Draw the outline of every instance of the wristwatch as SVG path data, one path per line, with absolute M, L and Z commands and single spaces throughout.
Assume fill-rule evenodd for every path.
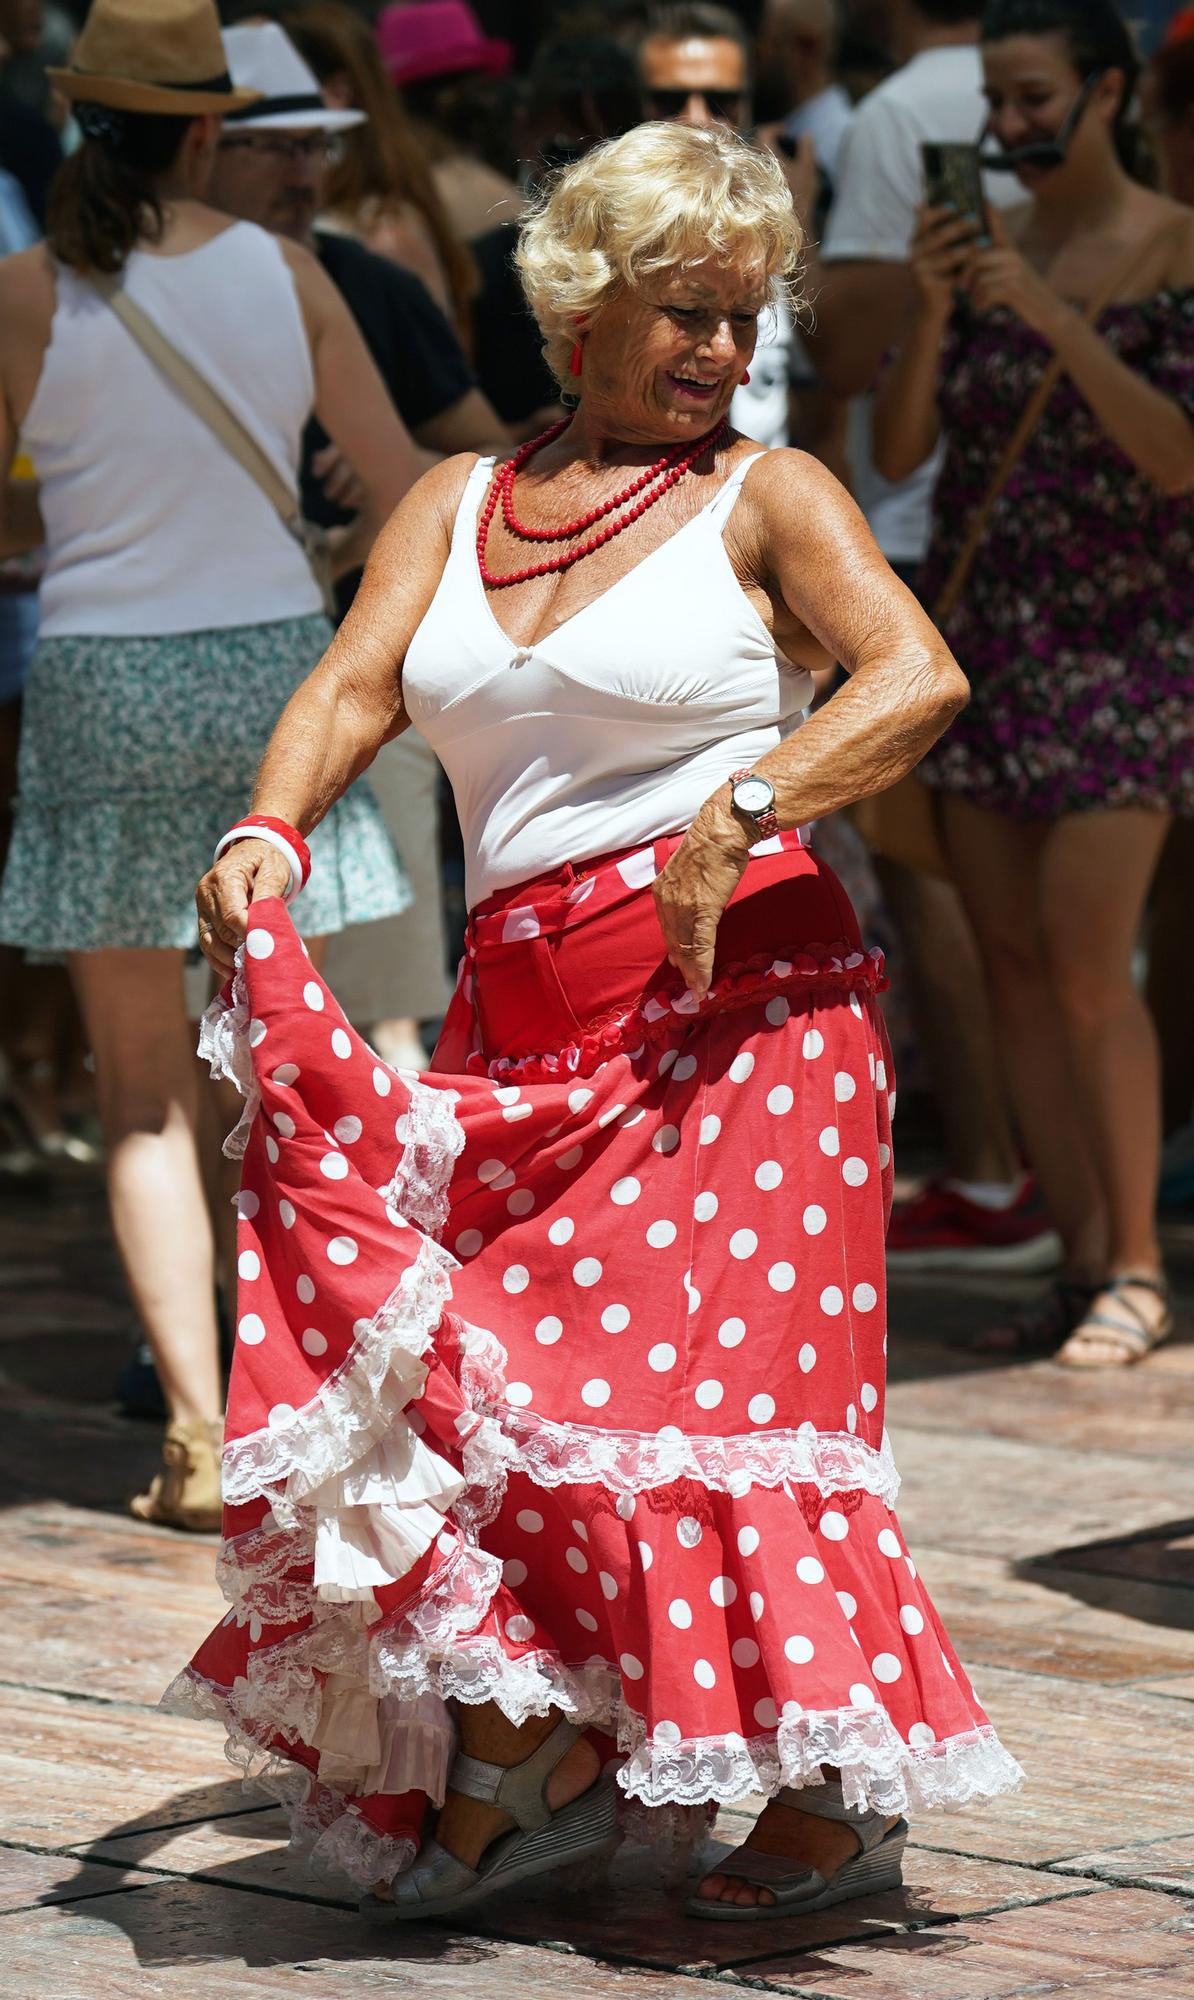
M 773 785 L 764 777 L 745 768 L 731 774 L 731 799 L 734 810 L 753 821 L 759 837 L 772 837 L 779 834 L 780 828 L 775 809 L 775 794 Z

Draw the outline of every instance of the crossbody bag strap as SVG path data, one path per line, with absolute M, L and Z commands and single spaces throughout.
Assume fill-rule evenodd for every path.
M 1036 429 L 1064 369 L 1063 359 L 1054 353 L 1001 455 L 989 486 L 968 525 L 964 541 L 949 576 L 933 608 L 934 621 L 941 626 L 956 607 L 985 536 L 996 505 Z M 1178 224 L 1166 223 L 1117 266 L 1084 311 L 1085 324 L 1093 326 L 1121 288 L 1145 262 L 1163 238 L 1187 227 L 1184 219 Z
M 120 284 L 107 274 L 92 273 L 92 282 L 143 352 L 265 495 L 290 533 L 303 541 L 303 526 L 297 496 L 249 431 L 202 373 L 178 350 Z

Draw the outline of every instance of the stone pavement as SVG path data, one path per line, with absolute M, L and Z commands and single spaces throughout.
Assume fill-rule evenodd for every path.
M 983 1811 L 923 1816 L 914 1826 L 904 1890 L 806 1919 L 722 1928 L 682 1918 L 678 1893 L 638 1851 L 566 1888 L 540 1888 L 457 1931 L 427 1925 L 406 1933 L 367 1924 L 333 1881 L 311 1878 L 287 1852 L 280 1814 L 241 1791 L 214 1728 L 157 1715 L 157 1695 L 221 1611 L 212 1576 L 214 1543 L 141 1527 L 121 1507 L 156 1462 L 155 1430 L 113 1416 L 108 1398 L 130 1325 L 93 1175 L 60 1179 L 48 1201 L 10 1200 L 0 1215 L 0 1709 L 0 1992 L 6 2000 L 273 2000 L 334 2000 L 371 1993 L 468 2000 L 729 2000 L 743 1988 L 808 2000 L 995 2000 L 1074 1993 L 1104 2000 L 1191 2000 L 1194 1972 L 1194 1343 L 1179 1341 L 1128 1376 L 1077 1377 L 1049 1365 L 985 1366 L 957 1344 L 1007 1293 L 1007 1286 L 904 1280 L 893 1297 L 891 1428 L 904 1482 L 900 1518 L 992 1717 L 1030 1774 L 1027 1788 Z M 1171 1232 L 1174 1263 L 1194 1301 L 1194 1226 Z M 749 1826 L 749 1804 L 722 1817 L 717 1833 L 733 1843 Z

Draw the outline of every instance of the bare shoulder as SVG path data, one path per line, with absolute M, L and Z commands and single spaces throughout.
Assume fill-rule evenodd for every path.
M 43 243 L 0 259 L 0 308 L 6 320 L 15 315 L 27 324 L 39 318 L 51 319 L 55 308 L 56 288 L 53 260 Z
M 1182 288 L 1194 286 L 1194 209 L 1166 198 L 1161 198 L 1158 203 L 1160 226 L 1168 221 L 1170 233 L 1164 281 L 1169 287 Z
M 409 560 L 413 553 L 417 558 L 446 554 L 467 483 L 479 460 L 479 454 L 468 452 L 451 455 L 435 463 L 413 485 L 396 508 L 378 538 L 379 553 Z
M 812 541 L 825 532 L 854 531 L 864 521 L 852 497 L 833 473 L 817 458 L 792 446 L 769 449 L 748 471 L 742 492 L 747 515 L 770 542 L 789 544 L 794 537 Z

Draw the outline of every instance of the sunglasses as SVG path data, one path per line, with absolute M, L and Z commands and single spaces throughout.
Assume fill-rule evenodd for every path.
M 275 162 L 335 165 L 343 158 L 343 141 L 334 135 L 317 133 L 300 136 L 253 134 L 223 136 L 219 143 L 219 151 L 243 150 Z
M 712 119 L 735 124 L 740 122 L 744 110 L 745 92 L 675 88 L 671 89 L 654 89 L 647 92 L 647 101 L 653 117 L 662 121 L 673 120 L 682 114 L 691 100 L 696 97 L 702 101 Z

